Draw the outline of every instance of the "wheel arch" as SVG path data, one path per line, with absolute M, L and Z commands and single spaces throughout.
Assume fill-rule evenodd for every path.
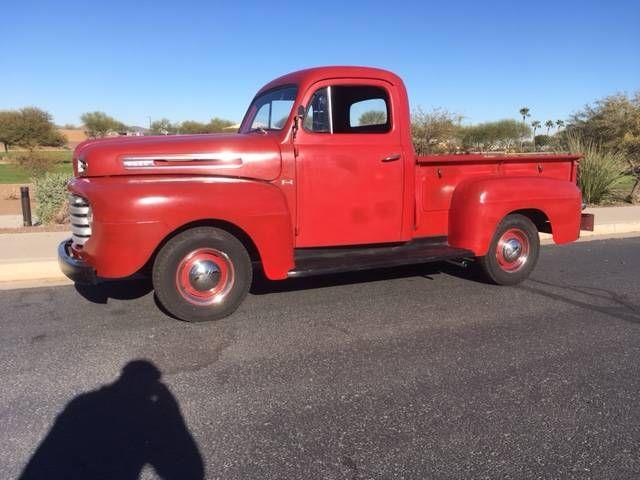
M 536 208 L 528 208 L 524 209 L 515 210 L 508 212 L 505 216 L 513 214 L 519 214 L 523 216 L 529 218 L 536 227 L 539 232 L 548 233 L 552 233 L 552 224 L 547 214 L 543 210 Z
M 566 243 L 576 240 L 579 234 L 581 203 L 580 191 L 577 186 L 568 181 L 542 177 L 512 177 L 498 176 L 492 177 L 473 178 L 460 183 L 453 193 L 449 215 L 449 242 L 452 246 L 471 250 L 478 256 L 485 256 L 497 226 L 508 215 L 514 213 L 522 214 L 533 222 L 538 231 L 552 233 L 555 243 Z
M 229 221 L 219 219 L 207 218 L 196 220 L 192 220 L 174 229 L 166 234 L 164 238 L 160 241 L 151 254 L 144 268 L 146 270 L 150 270 L 154 263 L 158 253 L 169 241 L 179 234 L 196 227 L 212 227 L 221 229 L 229 233 L 238 239 L 244 246 L 253 262 L 262 263 L 260 252 L 250 235 L 240 227 Z

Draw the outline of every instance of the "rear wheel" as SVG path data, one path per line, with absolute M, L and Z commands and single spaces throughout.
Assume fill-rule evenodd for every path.
M 228 316 L 235 311 L 245 297 L 251 285 L 252 273 L 251 260 L 244 246 L 236 237 L 221 229 L 210 227 L 197 227 L 178 234 L 166 243 L 158 253 L 153 266 L 153 284 L 158 299 L 164 308 L 179 319 L 194 322 L 214 320 Z
M 478 258 L 479 263 L 489 281 L 501 285 L 513 285 L 521 282 L 529 276 L 536 265 L 539 254 L 539 235 L 536 227 L 529 218 L 519 214 L 512 214 L 505 217 L 498 226 L 490 244 L 489 250 L 485 256 Z

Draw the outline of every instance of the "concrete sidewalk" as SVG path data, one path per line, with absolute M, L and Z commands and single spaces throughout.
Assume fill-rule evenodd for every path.
M 624 233 L 640 232 L 640 206 L 624 206 L 622 207 L 609 207 L 587 208 L 584 213 L 593 213 L 595 216 L 595 225 L 594 232 L 581 232 L 581 237 L 597 235 L 619 234 Z
M 64 239 L 71 237 L 69 232 L 40 232 L 31 233 L 0 234 L 0 290 L 54 284 L 68 284 L 71 282 L 60 272 L 57 262 L 57 246 Z M 636 234 L 640 235 L 640 206 L 629 206 L 625 207 L 611 207 L 589 208 L 585 212 L 595 214 L 595 232 L 581 232 L 581 239 L 585 240 L 599 238 L 606 238 Z M 551 243 L 550 235 L 541 234 L 544 243 Z
M 70 236 L 70 232 L 40 232 L 32 233 L 0 234 L 0 289 L 18 288 L 25 283 L 44 281 L 49 283 L 54 282 L 62 284 L 71 283 L 60 271 L 57 260 L 57 247 L 60 242 Z

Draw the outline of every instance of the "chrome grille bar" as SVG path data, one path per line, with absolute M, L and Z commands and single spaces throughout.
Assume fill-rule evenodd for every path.
M 69 209 L 73 246 L 82 246 L 88 241 L 91 235 L 91 225 L 90 221 L 91 213 L 91 208 L 89 202 L 84 198 L 70 193 L 69 198 Z

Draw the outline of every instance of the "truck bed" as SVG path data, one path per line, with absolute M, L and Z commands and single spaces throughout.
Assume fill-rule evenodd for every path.
M 470 178 L 499 176 L 510 177 L 543 177 L 576 182 L 578 155 L 553 153 L 511 154 L 491 153 L 475 154 L 449 154 L 416 156 L 415 188 L 416 192 L 416 222 L 414 236 L 419 237 L 447 235 L 450 205 L 453 192 L 460 183 Z

